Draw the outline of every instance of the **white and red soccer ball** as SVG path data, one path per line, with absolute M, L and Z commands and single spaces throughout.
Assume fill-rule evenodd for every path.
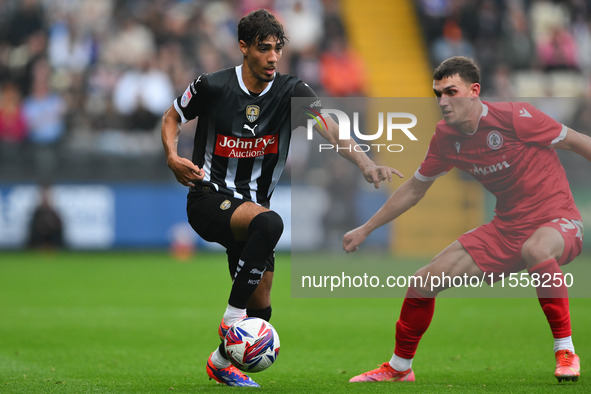
M 224 343 L 227 355 L 231 363 L 239 369 L 246 372 L 259 372 L 264 370 L 274 363 L 279 353 L 280 345 L 278 334 L 271 324 L 260 318 L 246 318 L 236 323 L 230 327 L 224 339 Z

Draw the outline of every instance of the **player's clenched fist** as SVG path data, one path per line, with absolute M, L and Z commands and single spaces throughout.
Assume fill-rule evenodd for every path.
M 346 233 L 343 238 L 343 248 L 347 253 L 351 253 L 357 251 L 360 244 L 364 242 L 368 235 L 366 231 L 361 227 L 352 230 Z
M 203 170 L 194 164 L 189 160 L 185 158 L 179 157 L 174 158 L 176 159 L 168 159 L 168 165 L 173 172 L 178 182 L 186 186 L 194 186 L 193 181 L 198 181 L 202 180 L 205 174 L 204 174 Z

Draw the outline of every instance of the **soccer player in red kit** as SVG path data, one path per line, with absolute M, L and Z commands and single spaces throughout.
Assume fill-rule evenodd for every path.
M 480 71 L 470 58 L 454 57 L 443 61 L 433 73 L 433 88 L 444 118 L 437 125 L 425 158 L 413 177 L 400 186 L 380 209 L 363 225 L 345 234 L 342 244 L 346 252 L 354 252 L 373 230 L 393 220 L 416 204 L 436 179 L 455 167 L 472 175 L 497 198 L 496 215 L 492 221 L 462 235 L 415 274 L 425 279 L 444 274 L 450 277 L 495 276 L 527 269 L 532 278 L 551 277 L 564 279 L 560 266 L 572 261 L 582 250 L 583 228 L 580 214 L 575 205 L 565 173 L 554 148 L 573 151 L 591 161 L 591 138 L 555 121 L 530 104 L 515 102 L 492 103 L 480 101 Z M 414 381 L 415 377 L 411 365 L 419 342 L 433 317 L 436 295 L 446 287 L 431 288 L 432 283 L 425 282 L 408 288 L 396 326 L 395 347 L 392 359 L 379 368 L 351 378 L 350 382 L 385 381 Z M 568 295 L 564 280 L 561 286 L 536 287 L 537 296 L 553 333 L 556 364 L 555 375 L 559 382 L 563 380 L 576 381 L 580 374 L 580 363 L 572 342 Z

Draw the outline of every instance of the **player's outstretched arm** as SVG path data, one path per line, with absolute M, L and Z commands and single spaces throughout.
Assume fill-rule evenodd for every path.
M 380 209 L 364 224 L 346 233 L 343 238 L 343 249 L 348 253 L 355 252 L 364 241 L 374 230 L 395 219 L 420 201 L 434 181 L 424 182 L 419 180 L 413 176 L 396 190 L 392 194 Z
M 589 161 L 591 161 L 591 137 L 587 135 L 578 132 L 568 127 L 566 137 L 562 140 L 554 145 L 555 148 L 573 151 L 574 152 L 584 157 Z
M 339 147 L 338 153 L 345 158 L 358 166 L 362 172 L 365 180 L 370 183 L 373 183 L 376 189 L 379 188 L 380 183 L 387 180 L 389 183 L 392 179 L 392 173 L 403 179 L 403 175 L 396 169 L 386 166 L 379 166 L 374 162 L 363 152 L 359 152 L 352 148 L 354 145 L 354 140 L 339 140 L 338 135 L 338 126 L 331 117 L 326 117 L 328 130 L 326 131 L 319 127 L 314 127 L 318 132 L 333 145 Z
M 173 172 L 178 182 L 186 186 L 194 186 L 194 181 L 203 180 L 204 174 L 202 170 L 188 159 L 178 156 L 177 149 L 178 139 L 180 132 L 181 117 L 172 106 L 167 109 L 162 118 L 161 133 L 162 141 L 168 165 Z

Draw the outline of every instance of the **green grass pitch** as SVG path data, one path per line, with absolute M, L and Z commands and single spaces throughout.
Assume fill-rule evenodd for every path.
M 150 393 L 235 392 L 240 389 L 225 387 L 207 379 L 205 361 L 217 344 L 217 326 L 226 304 L 230 283 L 222 254 L 199 254 L 187 263 L 178 262 L 163 252 L 96 253 L 56 253 L 2 252 L 0 256 L 0 392 L 13 393 Z M 281 351 L 277 362 L 268 370 L 251 376 L 261 385 L 264 392 L 299 393 L 324 392 L 591 392 L 591 378 L 586 367 L 591 361 L 591 299 L 571 299 L 571 312 L 576 350 L 582 359 L 582 376 L 578 382 L 558 384 L 553 375 L 552 336 L 536 299 L 438 299 L 433 323 L 424 337 L 413 365 L 417 378 L 415 383 L 348 384 L 348 379 L 389 359 L 393 348 L 394 326 L 401 303 L 401 299 L 291 299 L 289 255 L 279 255 L 273 292 L 273 322 L 281 338 Z M 580 256 L 576 264 L 591 264 L 591 257 Z

